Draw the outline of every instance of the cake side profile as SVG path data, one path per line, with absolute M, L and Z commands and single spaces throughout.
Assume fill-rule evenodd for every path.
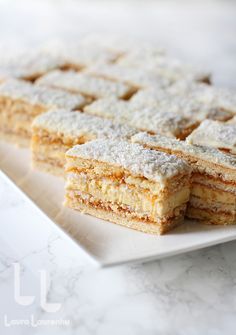
M 9 140 L 19 145 L 24 146 L 29 145 L 31 134 L 31 123 L 36 116 L 54 108 L 58 108 L 77 109 L 82 107 L 85 103 L 85 98 L 79 94 L 72 94 L 56 89 L 50 89 L 42 87 L 37 87 L 30 83 L 14 79 L 10 79 L 0 84 L 0 134 L 1 138 Z
M 53 174 L 63 176 L 64 174 L 65 152 L 70 148 L 77 144 L 82 144 L 97 138 L 106 138 L 119 140 L 120 139 L 129 140 L 137 131 L 134 129 L 125 125 L 115 124 L 110 120 L 108 120 L 78 112 L 73 112 L 66 110 L 57 110 L 45 113 L 35 118 L 32 125 L 32 139 L 31 143 L 32 157 L 32 163 L 34 167 Z
M 121 225 L 148 233 L 161 234 L 171 229 L 182 222 L 190 192 L 190 168 L 187 163 L 175 156 L 146 149 L 139 145 L 124 141 L 106 140 L 96 140 L 85 144 L 76 146 L 66 152 L 66 186 L 65 205 L 69 207 Z
M 186 215 L 191 218 L 200 219 L 202 222 L 223 225 L 232 224 L 236 224 L 236 158 L 217 149 L 204 146 L 196 146 L 188 144 L 184 142 L 158 135 L 150 135 L 146 133 L 140 133 L 133 136 L 131 141 L 142 145 L 147 148 L 173 154 L 187 161 L 193 169 L 191 187 L 191 193 Z

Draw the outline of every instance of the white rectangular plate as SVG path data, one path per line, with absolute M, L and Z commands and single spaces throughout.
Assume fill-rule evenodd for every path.
M 64 236 L 69 237 L 81 247 L 101 266 L 108 266 L 137 261 L 142 262 L 165 257 L 201 248 L 236 239 L 236 226 L 218 226 L 202 225 L 198 223 L 188 221 L 180 227 L 163 236 L 150 235 L 139 232 L 89 216 L 80 214 L 80 213 L 63 207 L 64 181 L 59 178 L 30 169 L 30 153 L 29 149 L 20 149 L 6 143 L 0 142 L 0 167 L 3 173 L 11 179 L 19 189 L 25 193 L 44 214 L 50 219 L 52 223 Z

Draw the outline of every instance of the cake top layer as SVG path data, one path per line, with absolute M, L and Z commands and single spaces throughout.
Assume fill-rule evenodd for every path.
M 157 88 L 166 87 L 170 85 L 170 81 L 167 79 L 150 71 L 144 69 L 132 67 L 127 67 L 116 64 L 96 64 L 93 66 L 89 67 L 86 71 L 89 73 L 97 75 L 106 78 L 114 80 L 121 82 L 127 83 L 136 87 L 141 88 L 151 87 L 155 86 Z
M 120 100 L 117 99 L 113 97 L 109 97 L 105 98 L 99 99 L 84 107 L 84 112 L 94 115 L 99 115 L 99 116 L 113 119 L 117 117 L 127 116 L 128 113 L 133 111 L 128 101 Z
M 181 80 L 179 79 L 187 78 L 191 80 L 201 81 L 209 77 L 210 74 L 201 68 L 196 66 L 192 66 L 174 58 L 172 58 L 163 53 L 159 52 L 159 53 L 154 50 L 144 50 L 143 53 L 141 49 L 139 50 L 135 50 L 130 52 L 119 59 L 118 63 L 123 66 L 128 66 L 146 69 L 167 78 L 172 81 Z
M 49 107 L 47 108 L 54 107 L 71 109 L 75 109 L 80 107 L 85 104 L 85 99 L 82 95 L 78 94 L 71 94 L 62 90 L 44 87 L 36 86 L 30 83 L 23 81 L 15 79 L 10 79 L 0 84 L 0 97 L 8 97 L 12 99 L 23 100 L 33 105 L 39 105 Z
M 39 115 L 33 122 L 33 127 L 43 129 L 50 132 L 61 134 L 70 138 L 76 138 L 85 135 L 97 138 L 124 139 L 130 139 L 137 131 L 134 129 L 125 125 L 118 124 L 114 124 L 112 121 L 93 116 L 78 112 L 74 112 L 63 110 L 56 110 Z
M 201 125 L 191 133 L 186 140 L 188 143 L 196 145 L 203 145 L 217 148 L 222 149 L 229 149 L 232 151 L 236 152 L 236 125 L 232 124 L 227 124 L 215 121 L 210 120 L 206 120 L 201 123 Z
M 148 131 L 148 132 L 165 134 L 166 136 L 175 137 L 182 137 L 182 134 L 187 133 L 189 128 L 195 128 L 199 123 L 192 118 L 174 112 L 170 112 L 168 108 L 159 110 L 157 107 L 151 107 L 141 108 L 135 107 L 128 101 L 122 101 L 110 98 L 106 98 L 104 99 L 100 99 L 85 107 L 84 111 L 89 114 L 96 115 L 112 119 L 116 122 L 129 124 L 129 125 L 138 129 Z
M 41 85 L 45 85 L 62 88 L 69 91 L 78 92 L 82 93 L 82 94 L 98 98 L 101 97 L 114 96 L 120 98 L 125 96 L 130 92 L 131 88 L 125 84 L 121 83 L 114 82 L 106 79 L 101 78 L 97 78 L 84 73 L 80 73 L 73 71 L 63 71 L 57 70 L 49 73 L 43 76 L 37 80 L 37 84 Z
M 163 149 L 169 150 L 173 154 L 179 152 L 186 156 L 190 156 L 197 159 L 198 158 L 203 160 L 209 162 L 225 167 L 233 169 L 236 169 L 236 157 L 224 153 L 217 149 L 209 147 L 203 146 L 199 146 L 191 145 L 185 142 L 159 135 L 151 135 L 144 133 L 139 133 L 133 136 L 131 140 L 134 143 L 138 143 L 151 148 L 159 150 Z
M 170 112 L 166 111 L 168 110 L 158 112 L 158 109 L 144 108 L 146 109 L 136 111 L 136 112 L 128 114 L 129 118 L 129 124 L 137 129 L 144 130 L 151 133 L 159 133 L 170 137 L 184 138 L 191 130 L 197 126 L 196 121 L 182 115 Z
M 224 111 L 231 111 L 232 113 L 236 113 L 236 92 L 232 90 L 224 88 L 221 88 L 209 85 L 197 83 L 185 82 L 180 82 L 173 86 L 172 90 L 176 89 L 179 93 L 177 94 L 187 94 L 190 99 L 193 99 L 213 108 L 216 107 Z
M 19 53 L 14 53 L 1 55 L 0 60 L 0 73 L 1 69 L 15 78 L 27 79 L 34 78 L 47 72 L 63 65 L 63 61 L 59 55 L 53 54 L 44 50 L 37 49 L 33 50 L 23 50 Z
M 65 65 L 74 65 L 80 67 L 85 67 L 91 65 L 95 63 L 109 63 L 115 61 L 117 57 L 117 53 L 111 51 L 101 45 L 95 45 L 87 43 L 83 43 L 80 41 L 68 38 L 70 39 L 64 39 L 52 41 L 44 46 L 44 50 L 49 53 L 58 57 L 62 60 Z
M 225 92 L 225 97 L 223 100 L 223 92 L 221 96 L 220 93 L 213 89 L 208 85 L 197 83 L 193 83 L 187 81 L 173 85 L 165 89 L 155 90 L 157 89 L 151 89 L 141 90 L 131 97 L 130 102 L 132 108 L 139 108 L 147 106 L 158 108 L 160 110 L 166 110 L 194 118 L 195 120 L 202 121 L 207 118 L 210 119 L 222 121 L 227 120 L 233 116 L 236 108 L 236 102 L 232 94 L 229 93 L 229 99 L 226 99 L 227 94 Z
M 179 175 L 188 174 L 190 173 L 190 169 L 187 163 L 173 155 L 169 155 L 161 152 L 145 149 L 140 144 L 134 144 L 124 141 L 100 140 L 95 140 L 82 145 L 77 145 L 68 151 L 67 152 L 67 157 L 78 157 L 100 161 L 119 166 L 129 171 L 135 175 L 142 176 L 150 180 L 164 184 L 170 179 Z

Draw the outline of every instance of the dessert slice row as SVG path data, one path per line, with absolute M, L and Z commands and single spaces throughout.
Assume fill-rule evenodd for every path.
M 82 145 L 76 145 L 66 153 L 66 175 L 67 179 L 65 201 L 66 206 L 121 225 L 149 233 L 161 234 L 171 229 L 183 221 L 190 190 L 190 167 L 182 159 L 164 153 L 145 149 L 140 145 L 130 143 L 126 141 L 108 140 L 95 140 Z

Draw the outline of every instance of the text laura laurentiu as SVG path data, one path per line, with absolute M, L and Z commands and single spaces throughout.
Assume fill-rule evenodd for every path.
M 70 320 L 66 319 L 36 319 L 34 315 L 32 313 L 29 318 L 23 319 L 9 319 L 7 315 L 5 313 L 4 318 L 4 326 L 7 327 L 23 327 L 21 326 L 29 327 L 34 327 L 34 328 L 42 326 L 70 326 Z

